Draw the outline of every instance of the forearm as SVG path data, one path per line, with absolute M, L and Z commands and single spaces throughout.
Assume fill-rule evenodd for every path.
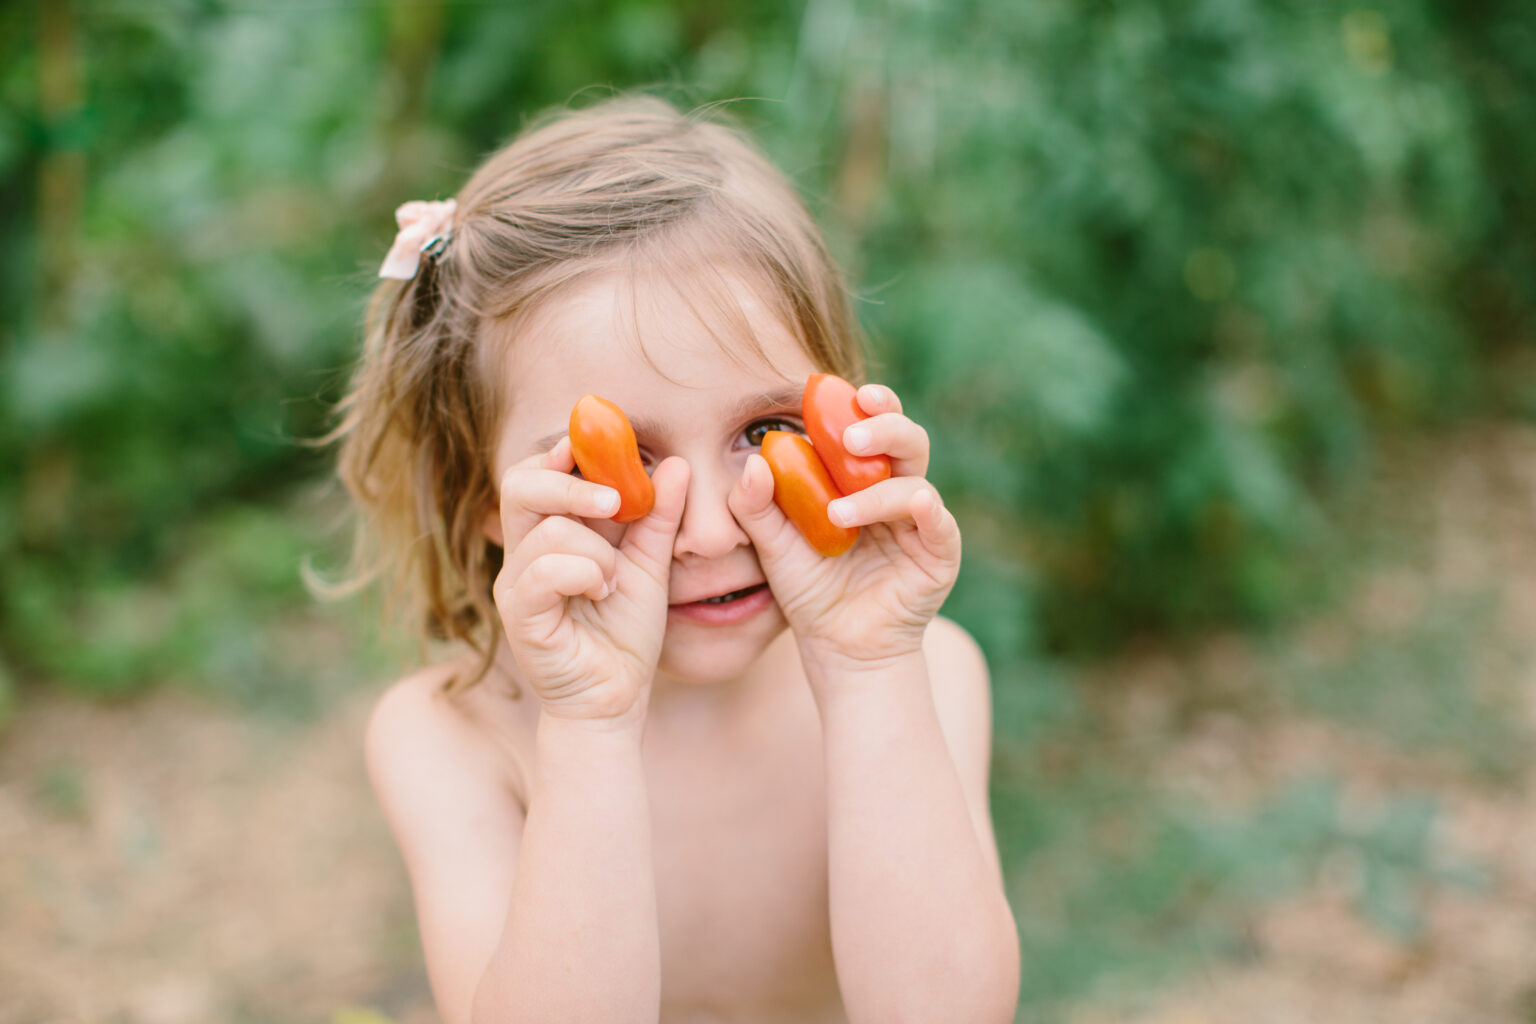
M 609 729 L 544 715 L 538 729 L 538 758 L 505 929 L 476 995 L 473 1021 L 494 1024 L 517 1022 L 656 1022 L 660 995 L 660 961 L 649 811 L 641 760 L 639 726 Z
M 1017 936 L 1002 886 L 983 850 L 967 809 L 960 780 L 942 734 L 923 657 L 916 653 L 877 673 L 846 673 L 837 677 L 807 661 L 823 722 L 829 805 L 829 873 L 831 928 L 839 983 L 851 1022 L 931 1022 L 960 1020 L 982 1024 L 1012 1020 L 1018 984 Z

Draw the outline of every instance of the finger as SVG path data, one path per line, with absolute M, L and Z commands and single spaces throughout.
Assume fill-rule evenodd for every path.
M 650 513 L 628 525 L 620 549 L 628 559 L 665 587 L 670 574 L 673 548 L 682 517 L 691 470 L 686 461 L 674 456 L 663 460 L 652 473 L 652 482 L 655 489 L 655 503 Z
M 935 503 L 942 504 L 931 484 L 922 477 L 896 476 L 831 502 L 828 507 L 828 515 L 833 523 L 844 527 L 862 526 L 874 523 L 911 521 L 913 517 L 913 499 L 924 490 L 933 494 Z
M 578 555 L 592 561 L 600 567 L 607 582 L 614 583 L 617 552 L 607 540 L 579 521 L 562 516 L 544 517 L 506 556 L 503 570 L 513 582 L 535 561 L 546 554 L 557 553 Z
M 728 506 L 737 518 L 760 519 L 771 509 L 775 508 L 773 500 L 774 483 L 771 470 L 766 460 L 760 454 L 754 453 L 748 456 L 742 473 L 728 498 Z
M 561 630 L 570 628 L 566 613 L 566 602 L 570 598 L 581 594 L 599 601 L 608 591 L 601 567 L 590 558 L 562 552 L 550 552 L 536 559 L 514 580 L 504 584 L 500 575 L 495 590 L 496 603 L 502 615 L 503 627 L 511 637 L 540 646 L 548 646 L 559 641 Z
M 503 476 L 500 487 L 500 514 L 504 550 L 513 550 L 525 535 L 547 516 L 568 515 L 586 518 L 607 518 L 618 509 L 619 495 L 613 488 L 569 475 L 574 466 L 568 439 L 563 438 L 549 452 L 517 464 Z
M 899 412 L 888 412 L 875 415 L 857 422 L 846 428 L 841 439 L 846 449 L 852 454 L 860 456 L 885 455 L 891 458 L 893 475 L 923 477 L 928 467 L 930 443 L 926 429 Z
M 927 549 L 940 558 L 959 563 L 961 551 L 961 536 L 956 519 L 943 503 L 936 489 L 931 487 L 918 491 L 912 498 L 909 507 L 920 538 Z
M 860 408 L 870 417 L 884 413 L 902 413 L 902 404 L 899 397 L 891 388 L 878 384 L 866 384 L 857 389 L 856 396 Z
M 727 496 L 728 507 L 754 546 L 760 559 L 770 556 L 771 552 L 782 550 L 785 532 L 798 535 L 798 531 L 774 501 L 774 480 L 768 463 L 759 453 L 749 455 L 740 478 Z

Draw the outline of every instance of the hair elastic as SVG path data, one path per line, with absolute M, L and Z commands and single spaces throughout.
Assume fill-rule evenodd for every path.
M 409 281 L 418 273 L 422 254 L 439 257 L 445 249 L 450 238 L 453 220 L 457 207 L 456 200 L 450 199 L 445 201 L 409 201 L 397 208 L 395 215 L 399 230 L 379 271 L 378 277 Z

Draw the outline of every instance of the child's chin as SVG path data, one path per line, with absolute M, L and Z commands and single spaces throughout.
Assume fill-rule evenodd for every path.
M 667 637 L 658 663 L 658 672 L 681 683 L 696 685 L 718 685 L 740 679 L 748 673 L 785 627 L 782 617 L 776 615 L 776 628 L 769 630 L 754 630 L 751 635 L 723 636 L 712 642 L 699 642 L 697 638 Z
M 734 658 L 702 658 L 691 653 L 685 656 L 669 658 L 664 655 L 658 664 L 658 671 L 674 681 L 691 685 L 717 685 L 741 678 L 750 667 L 754 659 L 750 657 Z

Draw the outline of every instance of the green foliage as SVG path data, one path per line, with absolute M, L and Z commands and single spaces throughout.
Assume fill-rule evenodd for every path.
M 0 231 L 17 242 L 0 250 L 0 446 L 0 642 L 13 668 L 113 693 L 154 678 L 169 651 L 142 639 L 163 629 L 140 583 L 186 558 L 189 527 L 215 507 L 248 504 L 327 470 L 323 456 L 295 442 L 321 433 L 357 347 L 360 308 L 399 200 L 446 194 L 531 112 L 615 88 L 651 86 L 686 106 L 725 99 L 802 186 L 855 281 L 882 377 L 899 389 L 935 439 L 934 477 L 964 518 L 970 562 L 951 606 L 1010 665 L 1041 649 L 1109 644 L 1134 630 L 1272 617 L 1295 605 L 1309 585 L 1296 554 L 1327 534 L 1313 497 L 1357 471 L 1381 425 L 1449 417 L 1477 408 L 1490 378 L 1517 403 L 1536 393 L 1498 370 L 1536 324 L 1536 216 L 1527 184 L 1536 174 L 1536 13 L 1514 0 L 1465 5 L 1415 0 L 1388 8 L 1171 0 L 1105 5 L 810 0 L 802 5 L 615 0 L 575 5 L 96 4 L 82 1 L 0 11 Z
M 1473 861 L 1445 859 L 1433 841 L 1440 813 L 1435 800 L 1415 791 L 1394 792 L 1365 807 L 1350 807 L 1342 798 L 1339 779 L 1323 774 L 1294 778 L 1247 811 L 1224 814 L 1148 785 L 1144 777 L 1093 760 L 1115 754 L 1085 735 L 1075 737 L 1088 754 L 1063 766 L 1056 755 L 1011 758 L 997 778 L 992 806 L 1000 843 L 1013 866 L 1010 900 L 1020 927 L 1023 972 L 1020 1004 L 1034 1021 L 1059 1021 L 1090 1000 L 1101 1004 L 1141 998 L 1180 971 L 1205 970 L 1250 956 L 1252 918 L 1271 903 L 1328 885 L 1340 885 L 1361 915 L 1387 935 L 1408 942 L 1418 935 L 1425 903 L 1440 891 L 1461 892 L 1485 885 L 1488 868 Z
M 1272 693 L 1284 695 L 1302 710 L 1381 737 L 1405 751 L 1452 760 L 1487 782 L 1508 782 L 1522 778 L 1530 763 L 1528 730 L 1519 713 L 1520 695 L 1492 683 L 1519 677 L 1520 653 L 1498 634 L 1497 597 L 1484 593 L 1436 596 L 1421 613 L 1401 627 L 1356 635 L 1342 654 L 1330 656 L 1298 646 L 1275 652 L 1277 667 L 1267 683 Z

